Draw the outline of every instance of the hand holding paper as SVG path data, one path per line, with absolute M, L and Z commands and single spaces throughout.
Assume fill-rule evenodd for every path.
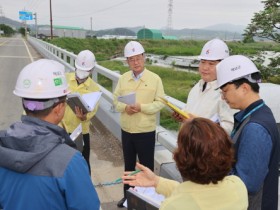
M 77 106 L 75 106 L 75 111 L 76 117 L 78 117 L 81 121 L 85 121 L 87 118 L 87 113 L 83 113 L 83 110 Z
M 118 97 L 118 101 L 124 103 L 128 105 L 131 105 L 136 103 L 136 96 L 135 92 L 133 92 L 131 93 L 126 95 L 120 96 Z

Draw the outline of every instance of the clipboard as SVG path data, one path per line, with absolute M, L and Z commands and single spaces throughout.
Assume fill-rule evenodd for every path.
M 160 204 L 162 202 L 154 199 L 156 198 L 150 197 L 152 195 L 144 195 L 146 194 L 136 192 L 135 190 L 130 189 L 126 191 L 127 197 L 127 209 L 130 210 L 136 210 L 134 209 L 141 210 L 157 210 L 160 208 Z
M 160 98 L 164 104 L 168 106 L 170 108 L 175 112 L 179 114 L 185 118 L 188 119 L 190 118 L 189 114 L 183 111 L 173 104 L 171 103 L 166 99 L 162 97 L 160 97 Z
M 86 93 L 88 94 L 81 95 L 78 93 L 72 93 L 67 95 L 67 103 L 74 113 L 75 113 L 75 106 L 78 106 L 83 112 L 85 114 L 92 111 L 94 109 L 102 94 L 102 92 L 97 91 L 99 92 Z

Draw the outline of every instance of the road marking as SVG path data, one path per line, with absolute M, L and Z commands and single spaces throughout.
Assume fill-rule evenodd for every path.
M 28 56 L 1 56 L 0 54 L 0 58 L 25 58 L 23 59 L 29 58 L 30 60 L 30 57 Z M 35 56 L 34 58 L 36 58 Z
M 23 41 L 26 47 L 29 57 L 32 63 L 34 60 L 30 52 L 26 43 L 24 39 L 23 40 Z
M 24 44 L 20 45 L 14 45 L 6 44 L 5 47 L 25 47 L 25 45 Z
M 11 39 L 20 40 L 22 39 L 20 38 L 7 38 L 3 37 L 1 38 L 0 36 L 0 40 L 10 39 L 9 40 Z
M 5 41 L 4 42 L 0 44 L 0 46 L 4 45 L 5 43 L 9 41 L 9 40 Z

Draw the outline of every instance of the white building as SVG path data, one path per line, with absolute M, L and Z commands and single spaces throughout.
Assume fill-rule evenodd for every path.
M 85 29 L 77 27 L 63 26 L 53 26 L 53 37 L 65 37 L 82 38 L 86 38 L 86 34 L 87 32 Z M 50 25 L 45 25 L 43 26 L 39 26 L 38 29 L 38 35 L 41 36 L 50 37 L 51 35 Z

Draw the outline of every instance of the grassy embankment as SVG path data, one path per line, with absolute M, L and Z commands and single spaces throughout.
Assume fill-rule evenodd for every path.
M 130 70 L 121 61 L 108 61 L 113 57 L 123 56 L 123 49 L 128 40 L 108 40 L 86 39 L 64 38 L 60 38 L 51 40 L 51 43 L 56 45 L 69 51 L 77 54 L 82 50 L 87 49 L 91 50 L 95 55 L 99 64 L 111 70 L 117 70 L 122 73 Z M 192 73 L 177 71 L 173 68 L 167 68 L 154 66 L 147 62 L 147 68 L 156 73 L 162 78 L 166 94 L 184 102 L 185 102 L 189 91 L 199 79 L 199 75 Z M 148 53 L 167 56 L 175 55 L 188 56 L 198 55 L 205 41 L 192 41 L 194 40 L 187 41 L 179 40 L 181 41 L 167 40 L 143 40 L 139 41 L 144 45 L 147 54 Z M 257 43 L 245 44 L 236 42 L 228 43 L 231 54 L 257 55 L 260 51 L 270 50 L 279 52 L 280 48 L 279 44 L 271 43 Z M 178 124 L 170 117 L 170 113 L 164 108 L 161 112 L 161 125 L 169 129 L 178 130 Z M 99 83 L 111 91 L 112 86 L 111 81 L 103 77 L 99 76 Z

